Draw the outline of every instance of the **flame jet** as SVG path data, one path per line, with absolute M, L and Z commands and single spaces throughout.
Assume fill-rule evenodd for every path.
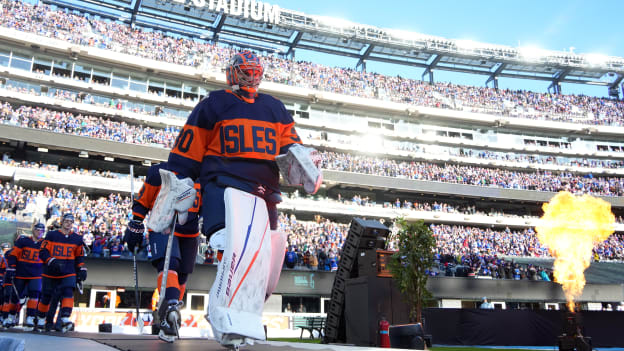
M 595 245 L 605 240 L 614 232 L 615 224 L 615 217 L 611 211 L 611 205 L 604 200 L 587 195 L 576 196 L 568 192 L 560 192 L 552 198 L 550 202 L 543 205 L 544 214 L 539 224 L 536 228 L 538 239 L 542 245 L 548 247 L 550 254 L 555 258 L 554 267 L 554 273 L 555 281 L 562 285 L 567 301 L 569 310 L 574 312 L 574 300 L 581 296 L 585 283 L 584 270 L 590 265 L 593 249 Z

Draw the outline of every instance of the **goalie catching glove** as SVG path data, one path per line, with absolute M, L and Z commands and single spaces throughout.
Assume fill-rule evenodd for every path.
M 192 206 L 195 200 L 196 194 L 193 182 L 190 178 L 178 179 L 174 173 L 160 168 L 159 172 L 161 177 L 161 188 L 149 216 L 147 223 L 147 227 L 152 230 L 159 233 L 169 234 L 170 228 L 176 211 L 178 214 L 178 224 L 185 224 L 188 217 L 188 211 Z
M 287 154 L 276 156 L 276 161 L 282 176 L 289 185 L 303 185 L 305 191 L 309 194 L 313 194 L 317 192 L 322 182 L 322 173 L 320 169 L 320 165 L 321 159 L 317 151 L 313 148 L 306 147 L 299 144 L 294 144 L 289 148 Z

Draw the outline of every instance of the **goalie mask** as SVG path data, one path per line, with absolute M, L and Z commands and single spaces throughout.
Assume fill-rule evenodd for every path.
M 234 93 L 245 101 L 251 103 L 253 103 L 257 94 L 258 87 L 262 79 L 263 73 L 263 66 L 261 65 L 259 57 L 250 51 L 243 51 L 235 54 L 231 59 L 229 64 L 226 69 L 226 81 Z

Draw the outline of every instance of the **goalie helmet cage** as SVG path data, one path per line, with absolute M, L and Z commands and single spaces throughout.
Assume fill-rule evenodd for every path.
M 358 277 L 357 254 L 361 248 L 361 243 L 363 237 L 371 236 L 377 238 L 381 235 L 386 237 L 389 231 L 388 228 L 378 221 L 366 220 L 359 218 L 353 218 L 347 237 L 343 245 L 342 252 L 331 291 L 329 306 L 326 319 L 323 343 L 344 343 L 346 340 L 346 331 L 344 311 L 345 301 L 345 291 L 347 279 Z

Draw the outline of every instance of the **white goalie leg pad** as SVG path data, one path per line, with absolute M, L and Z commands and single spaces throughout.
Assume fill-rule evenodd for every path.
M 285 233 L 280 231 L 271 231 L 271 243 L 272 249 L 271 262 L 269 271 L 269 275 L 267 283 L 267 288 L 265 297 L 265 301 L 269 298 L 277 286 L 282 269 L 285 256 L 285 251 L 287 243 L 287 237 Z
M 245 343 L 250 343 L 251 339 L 265 340 L 265 336 L 262 321 L 262 316 L 271 260 L 271 234 L 267 208 L 263 199 L 248 193 L 232 188 L 227 188 L 224 195 L 225 209 L 225 245 L 222 259 L 219 263 L 216 279 L 210 291 L 209 300 L 208 318 L 217 341 L 225 345 L 233 335 L 242 337 Z
M 178 179 L 173 172 L 159 168 L 161 179 L 161 187 L 147 221 L 147 227 L 156 232 L 168 234 L 176 211 L 178 212 L 178 220 L 180 224 L 184 224 L 189 210 L 192 206 L 196 195 L 196 191 L 193 186 L 193 182 L 190 178 Z
M 227 233 L 224 227 L 214 233 L 210 236 L 209 243 L 210 247 L 214 249 L 215 250 L 225 250 L 226 244 Z

